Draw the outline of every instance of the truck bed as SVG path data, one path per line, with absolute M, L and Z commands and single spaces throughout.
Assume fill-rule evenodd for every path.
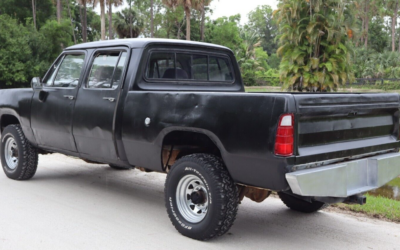
M 393 151 L 399 147 L 398 136 L 398 123 L 399 95 L 395 94 L 289 93 L 238 93 L 216 92 L 133 91 L 128 93 L 124 106 L 131 108 L 124 110 L 123 118 L 122 141 L 127 152 L 138 152 L 127 156 L 130 163 L 141 166 L 146 166 L 151 169 L 161 171 L 160 161 L 154 155 L 159 155 L 164 136 L 177 129 L 205 134 L 211 138 L 221 151 L 221 155 L 235 181 L 239 183 L 275 190 L 283 190 L 289 187 L 284 175 L 301 167 L 320 166 L 336 161 Z M 275 135 L 280 115 L 284 113 L 293 113 L 295 118 L 294 155 L 289 157 L 274 156 Z M 155 126 L 146 127 L 143 121 L 149 116 Z

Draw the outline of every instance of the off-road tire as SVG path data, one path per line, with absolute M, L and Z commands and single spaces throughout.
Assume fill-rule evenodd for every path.
M 305 213 L 312 213 L 323 209 L 329 206 L 329 204 L 317 201 L 307 202 L 309 201 L 302 200 L 295 197 L 289 194 L 281 192 L 278 192 L 278 195 L 284 204 L 289 208 L 293 210 Z
M 116 166 L 118 165 L 109 164 L 110 168 L 114 169 L 115 170 L 130 170 L 131 168 Z
M 208 240 L 218 236 L 221 236 L 228 232 L 233 224 L 237 214 L 239 201 L 239 197 L 237 188 L 234 182 L 221 159 L 215 156 L 206 154 L 192 154 L 181 158 L 173 165 L 167 176 L 165 184 L 165 204 L 170 219 L 175 228 L 183 235 L 198 240 Z M 182 178 L 189 175 L 198 177 L 203 181 L 208 192 L 207 199 L 209 199 L 208 210 L 205 216 L 200 222 L 192 223 L 184 218 L 178 208 L 177 201 L 176 192 L 178 188 L 178 184 Z
M 3 130 L 2 134 L 0 151 L 1 157 L 1 162 L 5 173 L 8 178 L 16 180 L 27 180 L 32 178 L 35 174 L 37 169 L 38 161 L 38 150 L 33 146 L 30 143 L 26 138 L 24 134 L 20 125 L 9 125 Z M 16 143 L 18 148 L 18 163 L 15 169 L 11 169 L 7 164 L 5 157 L 5 143 L 11 136 Z

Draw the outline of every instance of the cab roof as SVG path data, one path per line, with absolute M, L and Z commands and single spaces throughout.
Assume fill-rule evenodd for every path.
M 67 50 L 86 49 L 101 48 L 106 47 L 125 46 L 131 48 L 143 48 L 150 44 L 178 45 L 188 46 L 203 47 L 221 49 L 225 49 L 229 50 L 229 48 L 222 46 L 208 43 L 189 41 L 173 39 L 166 39 L 144 38 L 131 38 L 129 39 L 118 39 L 102 41 L 91 42 L 74 45 L 65 49 Z

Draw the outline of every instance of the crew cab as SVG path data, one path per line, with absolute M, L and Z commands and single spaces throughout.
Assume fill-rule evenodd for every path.
M 351 93 L 246 93 L 234 54 L 226 47 L 203 43 L 161 39 L 125 39 L 78 44 L 65 49 L 43 77 L 32 79 L 32 88 L 0 90 L 1 162 L 5 173 L 10 179 L 25 180 L 34 177 L 38 164 L 38 154 L 59 153 L 80 158 L 88 162 L 106 164 L 117 170 L 136 168 L 145 171 L 154 171 L 167 174 L 165 186 L 165 205 L 172 223 L 181 234 L 199 240 L 205 240 L 225 234 L 234 222 L 240 201 L 245 197 L 261 203 L 274 190 L 289 208 L 306 213 L 315 212 L 330 204 L 339 202 L 365 204 L 363 193 L 381 186 L 400 175 L 399 132 L 399 95 L 390 93 L 361 94 Z

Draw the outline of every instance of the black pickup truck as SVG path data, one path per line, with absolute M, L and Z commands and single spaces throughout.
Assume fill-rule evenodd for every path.
M 314 212 L 330 204 L 340 202 L 365 204 L 363 193 L 381 186 L 400 175 L 399 107 L 399 94 L 287 93 L 245 93 L 238 65 L 232 51 L 224 47 L 203 43 L 155 39 L 127 39 L 80 44 L 67 48 L 57 59 L 42 79 L 34 77 L 31 89 L 0 90 L 1 162 L 6 175 L 14 180 L 27 180 L 34 176 L 38 163 L 38 155 L 56 152 L 77 157 L 89 162 L 107 164 L 118 170 L 137 168 L 141 170 L 167 173 L 165 188 L 165 204 L 170 219 L 179 232 L 194 239 L 204 240 L 225 234 L 234 222 L 239 203 L 245 196 L 259 203 L 275 191 L 289 208 L 303 212 Z

